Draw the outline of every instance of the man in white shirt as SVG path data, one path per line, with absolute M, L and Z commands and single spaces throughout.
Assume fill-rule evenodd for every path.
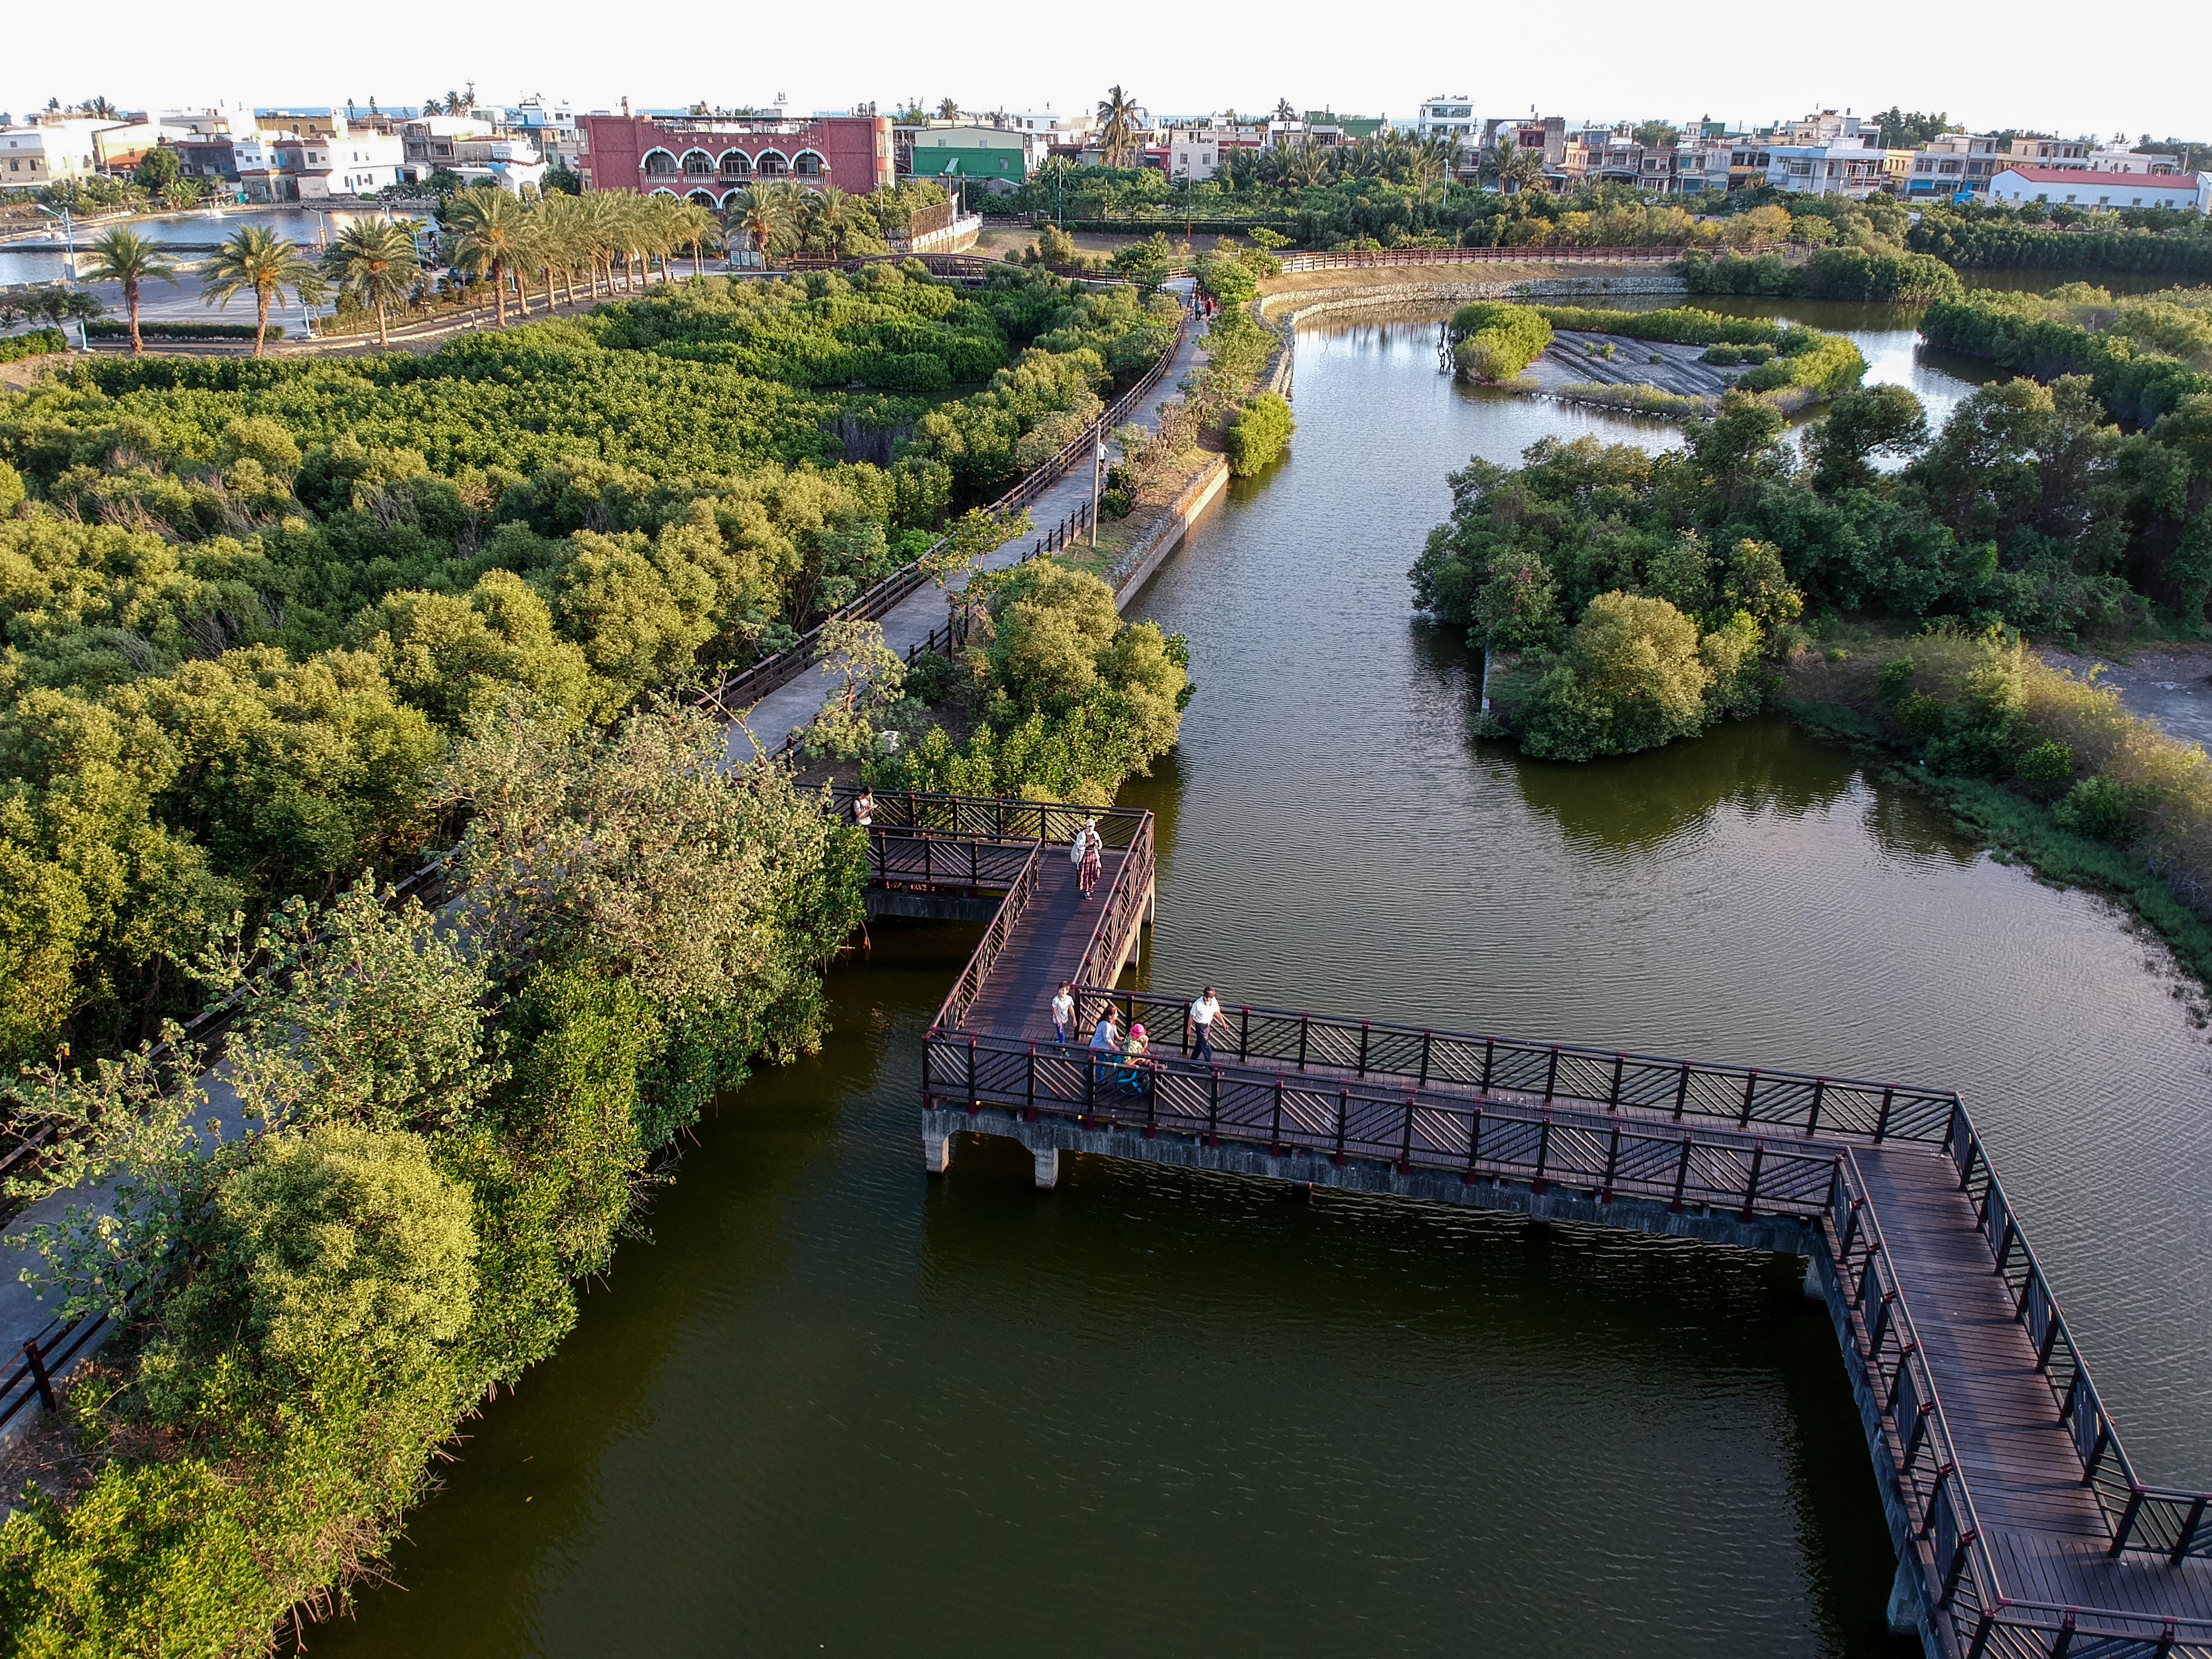
M 1103 1075 L 1109 1068 L 1120 1047 L 1120 1035 L 1115 1026 L 1113 1009 L 1109 1004 L 1102 1014 L 1089 1043 L 1094 1075 Z
M 1063 982 L 1051 1004 L 1051 1009 L 1056 1042 L 1064 1047 L 1068 1042 L 1075 1013 L 1075 1002 L 1071 982 Z
M 1190 1018 L 1195 1034 L 1194 1057 L 1200 1061 L 1210 1063 L 1215 1059 L 1210 1039 L 1211 1026 L 1221 1015 L 1221 1006 L 1216 998 L 1213 988 L 1208 984 L 1190 1007 Z

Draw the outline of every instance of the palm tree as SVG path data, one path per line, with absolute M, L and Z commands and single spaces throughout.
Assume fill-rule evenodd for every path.
M 134 355 L 143 354 L 139 320 L 142 284 L 147 280 L 162 280 L 176 285 L 175 268 L 162 257 L 157 246 L 124 228 L 107 231 L 88 251 L 89 264 L 80 273 L 91 280 L 120 282 L 129 311 L 131 349 Z
M 574 276 L 577 267 L 589 263 L 587 228 L 584 222 L 589 212 L 580 198 L 554 191 L 540 200 L 534 211 L 537 234 L 536 253 L 544 274 L 549 313 L 554 307 L 553 277 L 556 271 L 561 275 L 566 302 L 574 303 Z
M 518 199 L 495 185 L 483 185 L 457 192 L 445 209 L 445 225 L 457 236 L 456 263 L 481 275 L 488 275 L 494 284 L 497 325 L 503 328 L 507 320 L 505 279 L 520 263 L 528 231 L 526 213 Z M 526 295 L 522 300 L 523 315 L 528 316 Z
M 800 210 L 806 241 L 811 246 L 819 243 L 818 250 L 833 257 L 842 256 L 851 229 L 848 210 L 851 199 L 848 193 L 831 186 L 817 191 L 809 191 Z
M 678 245 L 690 246 L 696 277 L 702 275 L 702 253 L 703 246 L 714 245 L 720 240 L 720 223 L 713 211 L 701 204 L 687 202 L 682 204 L 670 218 L 672 228 L 677 232 Z
M 734 194 L 726 204 L 726 222 L 732 228 L 750 239 L 765 261 L 787 234 L 788 225 L 785 199 L 774 185 L 756 185 Z
M 388 349 L 387 308 L 404 302 L 421 271 L 415 234 L 421 228 L 420 221 L 355 221 L 343 227 L 321 260 L 322 268 L 339 288 L 353 292 L 375 312 L 380 346 Z
M 1287 98 L 1279 99 L 1273 112 L 1275 119 L 1287 123 L 1297 119 L 1297 113 Z
M 1119 83 L 1110 88 L 1108 96 L 1098 103 L 1096 112 L 1101 124 L 1099 137 L 1103 159 L 1109 166 L 1125 166 L 1133 156 L 1139 146 L 1139 107 Z
M 263 226 L 246 226 L 226 240 L 204 274 L 203 290 L 209 304 L 226 308 L 232 297 L 250 290 L 256 297 L 258 322 L 253 356 L 263 354 L 271 302 L 289 286 L 304 306 L 320 297 L 325 287 L 315 264 L 293 243 Z

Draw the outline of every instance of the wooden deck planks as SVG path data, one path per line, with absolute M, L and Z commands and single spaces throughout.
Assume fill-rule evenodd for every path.
M 1095 895 L 1085 899 L 1079 891 L 1076 867 L 1062 851 L 1048 848 L 1039 866 L 1036 890 L 1003 950 L 965 1023 L 971 1029 L 1000 1035 L 1048 1039 L 1051 1034 L 1050 1001 L 1062 981 L 1075 971 L 1098 920 L 1124 854 L 1109 848 Z
M 2081 1467 L 2028 1340 L 1949 1158 L 1930 1148 L 1893 1146 L 1856 1151 L 1873 1208 L 1939 1393 L 1969 1491 L 2008 1595 L 2017 1600 L 2193 1617 L 2212 1616 L 2212 1567 L 2197 1561 L 2176 1568 L 2140 1555 L 2114 1562 L 2107 1553 L 2112 1533 L 2094 1496 L 2081 1479 Z

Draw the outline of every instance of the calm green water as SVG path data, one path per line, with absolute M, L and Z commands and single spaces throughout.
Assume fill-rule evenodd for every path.
M 357 1620 L 315 1634 L 317 1652 L 386 1656 L 757 1653 L 1878 1656 L 1890 1564 L 1866 1458 L 1825 1319 L 1799 1300 L 1793 1264 L 1742 1254 L 1338 1199 L 1075 1158 L 1042 1196 L 1018 1148 L 963 1142 L 946 1182 L 919 1172 L 916 1038 L 974 940 L 965 929 L 879 927 L 872 954 L 833 979 L 839 1029 L 822 1056 L 751 1085 L 713 1122 L 562 1351 L 485 1415 Z M 1175 763 L 1128 793 L 1161 815 L 1162 902 L 1147 976 L 1240 999 L 1943 1082 L 1966 1092 L 2148 1478 L 2212 1480 L 2212 1231 L 2204 1215 L 2212 1067 L 2161 961 L 2101 905 L 1989 861 L 1913 799 L 1870 788 L 1846 757 L 1757 721 L 1667 753 L 1589 769 L 1545 767 L 1470 739 L 1465 652 L 1408 623 L 1403 568 L 1446 504 L 1444 471 L 1565 429 L 1670 442 L 1673 428 L 1455 388 L 1434 373 L 1432 325 L 1312 332 L 1301 343 L 1295 455 L 1233 495 L 1139 605 L 1191 638 L 1200 686 Z

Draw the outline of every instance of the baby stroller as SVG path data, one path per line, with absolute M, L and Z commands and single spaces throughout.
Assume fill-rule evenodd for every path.
M 1124 1060 L 1115 1065 L 1109 1076 L 1110 1085 L 1117 1094 L 1130 1099 L 1141 1099 L 1152 1087 L 1151 1067 L 1142 1063 Z

